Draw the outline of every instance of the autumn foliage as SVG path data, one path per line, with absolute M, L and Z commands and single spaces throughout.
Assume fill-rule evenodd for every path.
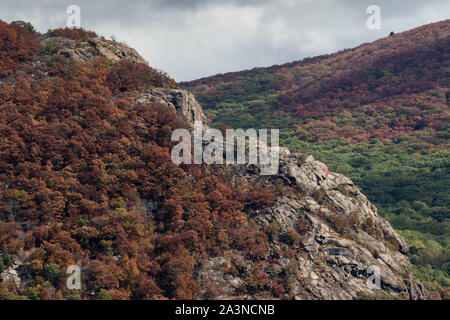
M 14 22 L 9 25 L 1 20 L 0 22 L 0 78 L 10 75 L 18 68 L 19 64 L 30 59 L 42 49 L 40 42 L 36 38 L 26 27 L 25 23 Z
M 60 29 L 55 29 L 48 32 L 49 35 L 53 37 L 62 37 L 74 40 L 87 40 L 98 36 L 97 35 L 96 33 L 92 31 L 88 31 L 81 28 L 58 28 Z
M 176 86 L 174 82 L 147 66 L 124 61 L 112 66 L 101 58 L 84 67 L 55 53 L 37 61 L 36 54 L 42 54 L 38 40 L 21 26 L 0 22 L 0 41 L 2 81 L 0 94 L 0 272 L 13 265 L 13 261 L 20 261 L 26 268 L 27 283 L 18 289 L 14 284 L 0 283 L 0 298 L 23 297 L 34 299 L 195 299 L 202 294 L 194 279 L 202 258 L 219 254 L 229 248 L 245 249 L 246 254 L 255 259 L 263 259 L 267 253 L 267 237 L 264 233 L 253 231 L 248 224 L 247 215 L 273 199 L 272 192 L 246 184 L 244 189 L 236 183 L 227 183 L 218 170 L 200 166 L 179 167 L 172 163 L 170 156 L 172 131 L 187 125 L 175 112 L 162 105 L 134 105 L 136 92 L 147 87 Z M 82 265 L 83 289 L 79 292 L 67 290 L 65 283 L 67 266 L 76 264 Z M 86 37 L 81 31 L 55 30 L 54 34 L 78 39 Z
M 137 90 L 141 90 L 147 87 L 165 87 L 174 88 L 176 87 L 176 83 L 164 73 L 156 70 L 146 65 L 133 63 L 125 60 L 118 63 L 111 68 L 107 77 L 108 86 L 115 93 Z

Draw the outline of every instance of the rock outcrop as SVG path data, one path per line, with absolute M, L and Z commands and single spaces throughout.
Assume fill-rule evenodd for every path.
M 138 104 L 146 104 L 159 103 L 165 105 L 174 110 L 189 123 L 192 124 L 196 121 L 200 121 L 205 124 L 206 118 L 201 107 L 196 100 L 193 94 L 186 90 L 159 88 L 145 90 L 135 101 Z
M 19 275 L 18 269 L 23 267 L 24 266 L 20 264 L 16 264 L 0 273 L 0 283 L 3 282 L 11 282 L 15 284 L 18 288 L 21 286 L 21 281 L 22 281 Z
M 62 55 L 79 63 L 85 64 L 97 57 L 102 57 L 107 59 L 114 63 L 124 60 L 128 60 L 137 63 L 149 64 L 148 62 L 137 53 L 137 51 L 122 43 L 114 41 L 107 40 L 101 37 L 95 37 L 84 40 L 75 40 L 65 37 L 55 37 L 48 34 L 45 34 L 39 38 L 46 51 L 42 54 L 54 53 Z
M 280 298 L 311 299 L 360 299 L 377 297 L 383 299 L 424 299 L 424 287 L 412 276 L 412 267 L 406 255 L 407 247 L 403 239 L 396 233 L 388 222 L 377 214 L 377 210 L 353 183 L 350 179 L 340 174 L 328 172 L 328 168 L 323 163 L 313 160 L 305 161 L 305 157 L 300 154 L 285 155 L 281 156 L 279 174 L 268 179 L 282 178 L 286 185 L 292 186 L 297 192 L 276 199 L 274 206 L 260 211 L 252 221 L 261 231 L 276 227 L 279 233 L 289 235 L 294 230 L 300 234 L 299 241 L 273 237 L 270 242 L 270 255 L 265 258 L 268 263 L 268 269 L 286 278 L 290 282 L 291 292 Z M 238 251 L 230 250 L 220 258 L 213 258 L 205 263 L 198 276 L 206 296 L 212 281 L 219 292 L 217 297 L 226 299 L 239 297 L 239 288 L 253 275 L 249 273 L 255 262 L 247 259 Z M 254 174 L 252 170 L 243 171 L 240 167 L 237 174 L 246 176 L 250 181 L 261 182 L 262 177 Z M 231 275 L 227 270 L 240 269 L 239 275 Z M 261 298 L 256 295 L 239 298 Z M 379 288 L 376 281 L 377 276 L 379 280 Z

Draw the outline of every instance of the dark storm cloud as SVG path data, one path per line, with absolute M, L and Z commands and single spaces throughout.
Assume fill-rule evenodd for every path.
M 446 0 L 411 0 L 407 1 L 377 0 L 210 0 L 141 0 L 134 1 L 112 0 L 105 1 L 81 0 L 62 1 L 58 0 L 1 0 L 0 5 L 0 18 L 7 21 L 24 20 L 32 22 L 40 31 L 63 26 L 67 18 L 66 9 L 69 5 L 75 4 L 81 7 L 83 28 L 94 30 L 107 37 L 114 35 L 120 41 L 124 41 L 138 50 L 152 65 L 164 70 L 179 80 L 187 80 L 218 73 L 281 63 L 321 54 L 329 53 L 383 37 L 391 31 L 400 32 L 428 23 L 450 18 L 450 2 Z M 380 30 L 369 30 L 366 26 L 366 8 L 374 3 L 381 8 L 382 25 Z

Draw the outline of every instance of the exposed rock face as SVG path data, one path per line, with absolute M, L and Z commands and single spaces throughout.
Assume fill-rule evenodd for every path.
M 206 117 L 204 115 L 201 107 L 196 100 L 193 94 L 185 90 L 158 88 L 153 89 L 148 89 L 141 94 L 136 100 L 135 102 L 139 104 L 150 104 L 155 102 L 164 104 L 173 109 L 190 124 L 192 124 L 196 121 L 200 121 L 205 124 Z
M 97 57 L 103 57 L 108 59 L 114 63 L 124 60 L 128 60 L 137 63 L 149 64 L 144 58 L 143 58 L 133 49 L 122 43 L 114 41 L 110 41 L 100 37 L 96 37 L 88 40 L 74 40 L 63 37 L 53 37 L 48 35 L 44 35 L 40 38 L 42 45 L 53 53 L 57 53 L 80 63 L 85 64 Z
M 292 181 L 295 180 L 296 185 L 309 196 L 313 195 L 318 191 L 323 191 L 324 200 L 331 205 L 334 210 L 341 215 L 348 216 L 352 213 L 357 213 L 360 221 L 371 219 L 375 230 L 381 231 L 383 237 L 395 241 L 402 253 L 407 253 L 408 251 L 405 241 L 396 233 L 388 222 L 382 218 L 378 216 L 376 207 L 371 204 L 368 200 L 356 187 L 350 179 L 340 174 L 334 173 L 329 173 L 326 165 L 318 161 L 306 161 L 302 163 L 300 155 L 292 155 L 281 159 L 281 174 L 286 178 Z
M 87 64 L 97 57 L 101 57 L 109 59 L 112 63 L 116 63 L 122 60 L 128 60 L 135 63 L 149 64 L 144 58 L 143 58 L 133 49 L 122 43 L 108 40 L 100 37 L 96 37 L 86 40 L 74 40 L 63 37 L 54 37 L 46 34 L 40 37 L 41 44 L 53 53 L 61 54 L 67 58 L 83 64 Z M 205 122 L 206 118 L 204 115 L 201 107 L 196 100 L 193 94 L 185 90 L 158 88 L 148 88 L 138 97 L 135 102 L 141 104 L 161 103 L 166 105 L 173 109 L 189 123 L 196 121 L 200 121 Z M 46 56 L 49 52 L 43 52 L 42 57 Z
M 23 265 L 16 264 L 15 265 L 3 271 L 0 275 L 0 282 L 12 282 L 19 288 L 21 284 L 21 278 L 20 278 L 18 270 Z
M 370 266 L 380 267 L 381 290 L 387 293 L 415 299 L 423 297 L 423 287 L 411 278 L 411 266 L 406 256 L 402 254 L 408 252 L 405 242 L 393 229 L 388 222 L 378 215 L 376 209 L 348 178 L 342 175 L 328 172 L 327 166 L 318 161 L 304 162 L 299 154 L 281 158 L 281 176 L 297 186 L 305 195 L 303 199 L 285 197 L 277 200 L 275 207 L 266 210 L 258 219 L 266 226 L 275 221 L 281 226 L 281 231 L 287 231 L 293 228 L 298 219 L 303 216 L 310 223 L 310 229 L 302 236 L 301 245 L 308 255 L 298 264 L 300 272 L 312 279 L 309 297 L 333 299 L 354 298 L 359 295 L 373 293 L 367 286 L 368 270 Z M 352 224 L 344 228 L 338 226 L 340 219 L 346 219 Z M 318 266 L 315 262 L 318 258 L 324 262 Z M 327 252 L 327 248 L 334 248 L 334 253 Z M 314 275 L 319 275 L 316 280 Z
M 298 154 L 286 155 L 281 156 L 279 176 L 289 185 L 295 187 L 298 193 L 276 199 L 275 205 L 260 212 L 252 222 L 263 231 L 276 225 L 280 234 L 285 234 L 300 227 L 300 239 L 298 243 L 290 243 L 274 237 L 270 242 L 270 255 L 266 257 L 266 261 L 271 261 L 268 268 L 288 279 L 292 292 L 279 298 L 311 299 L 354 299 L 375 296 L 382 298 L 413 299 L 424 299 L 424 288 L 412 275 L 412 266 L 404 253 L 408 252 L 405 242 L 393 229 L 388 222 L 378 215 L 376 209 L 348 178 L 336 173 L 330 173 L 324 164 L 308 157 L 306 162 L 303 155 Z M 254 262 L 244 258 L 240 252 L 230 250 L 221 257 L 212 259 L 205 263 L 198 277 L 206 296 L 212 280 L 218 289 L 218 298 L 230 298 L 238 296 L 238 289 L 251 275 L 249 271 Z M 380 288 L 375 290 L 369 287 L 367 282 L 370 277 L 375 284 L 373 269 L 379 270 Z M 238 174 L 244 175 L 250 180 L 257 181 L 263 178 L 240 168 Z M 237 269 L 241 270 L 240 275 L 230 276 L 226 270 Z M 259 298 L 256 296 L 241 298 Z

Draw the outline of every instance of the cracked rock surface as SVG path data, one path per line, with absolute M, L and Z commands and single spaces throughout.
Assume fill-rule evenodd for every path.
M 285 279 L 289 284 L 290 291 L 279 298 L 312 299 L 354 299 L 378 297 L 384 299 L 424 299 L 423 285 L 412 276 L 412 267 L 405 254 L 408 250 L 404 240 L 385 219 L 379 216 L 376 209 L 353 183 L 350 179 L 340 174 L 328 172 L 326 165 L 311 158 L 307 162 L 302 154 L 284 154 L 280 160 L 280 169 L 277 177 L 281 177 L 286 184 L 295 187 L 296 193 L 278 198 L 273 206 L 262 210 L 251 222 L 261 230 L 267 230 L 276 225 L 280 234 L 284 234 L 301 226 L 299 243 L 290 243 L 275 237 L 269 241 L 270 253 L 265 259 L 265 270 Z M 206 298 L 212 281 L 217 289 L 215 297 L 228 299 L 237 297 L 245 299 L 263 298 L 257 294 L 253 296 L 239 296 L 239 286 L 245 285 L 252 276 L 250 270 L 254 270 L 255 262 L 244 257 L 240 251 L 230 250 L 221 257 L 211 259 L 204 263 L 199 274 L 199 281 L 203 286 Z M 237 174 L 246 176 L 250 180 L 257 181 L 263 179 L 249 170 L 243 171 L 240 167 Z M 374 267 L 379 275 L 379 289 L 368 286 L 368 281 L 376 285 Z M 229 270 L 240 270 L 231 274 Z

